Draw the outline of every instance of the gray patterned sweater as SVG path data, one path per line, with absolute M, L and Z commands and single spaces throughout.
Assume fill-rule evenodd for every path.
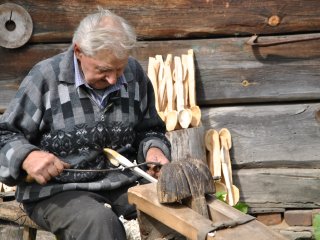
M 26 183 L 24 179 L 26 174 L 21 168 L 22 162 L 31 151 L 39 149 L 53 153 L 64 161 L 70 163 L 74 169 L 98 169 L 113 168 L 101 151 L 106 147 L 116 150 L 128 144 L 132 145 L 133 149 L 124 155 L 131 160 L 136 159 L 140 162 L 144 161 L 144 157 L 149 147 L 159 147 L 170 160 L 170 144 L 165 137 L 165 126 L 157 114 L 154 104 L 154 93 L 150 81 L 137 61 L 130 57 L 124 73 L 127 83 L 118 91 L 111 93 L 106 108 L 102 108 L 93 101 L 85 89 L 75 86 L 73 51 L 70 47 L 68 51 L 38 63 L 29 73 L 21 84 L 19 90 L 0 120 L 0 181 L 10 185 L 17 185 L 16 199 L 20 202 L 29 202 L 48 197 L 61 191 L 74 190 L 102 191 L 118 188 L 136 181 L 138 177 L 129 170 L 99 173 L 95 172 L 64 172 L 44 186 L 34 183 Z

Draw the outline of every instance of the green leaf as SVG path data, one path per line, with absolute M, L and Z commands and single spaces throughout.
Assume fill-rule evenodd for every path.
M 313 221 L 314 235 L 316 240 L 320 240 L 320 214 L 316 214 L 313 219 Z
M 215 194 L 216 198 L 220 200 L 221 201 L 226 202 L 226 197 L 227 193 L 225 192 L 216 192 Z
M 233 206 L 233 207 L 242 212 L 246 214 L 248 213 L 248 208 L 250 207 L 246 204 L 242 202 L 238 202 L 237 204 Z M 217 199 L 221 201 L 226 203 L 226 199 L 227 193 L 225 192 L 216 192 L 215 195 Z
M 242 202 L 239 202 L 233 207 L 240 211 L 246 214 L 248 213 L 248 205 Z

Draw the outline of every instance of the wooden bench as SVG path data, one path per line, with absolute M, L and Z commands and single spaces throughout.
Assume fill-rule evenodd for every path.
M 167 205 L 159 203 L 157 196 L 155 182 L 150 184 L 142 185 L 130 188 L 128 192 L 129 202 L 137 207 L 140 229 L 142 235 L 142 239 L 149 240 L 157 239 L 172 233 L 173 230 L 192 240 L 221 240 L 231 240 L 235 239 L 242 240 L 250 239 L 261 240 L 284 240 L 284 237 L 273 231 L 263 224 L 259 222 L 249 215 L 244 214 L 230 206 L 218 200 L 214 196 L 209 196 L 207 203 L 211 218 L 211 220 L 205 218 L 191 209 L 178 203 Z M 208 234 L 213 229 L 217 229 L 209 234 Z M 221 227 L 223 229 L 217 230 Z
M 23 209 L 22 205 L 17 202 L 12 198 L 13 194 L 9 192 L 10 193 L 2 193 L 0 197 L 0 219 L 3 220 L 16 223 L 18 226 L 22 226 L 23 228 L 22 240 L 36 240 L 37 230 L 38 230 L 42 229 L 36 224 L 28 217 Z M 7 198 L 10 201 L 6 201 Z

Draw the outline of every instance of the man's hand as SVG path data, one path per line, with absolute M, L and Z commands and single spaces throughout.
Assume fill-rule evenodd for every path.
M 146 162 L 157 162 L 163 165 L 169 163 L 169 161 L 163 153 L 159 148 L 158 148 L 153 147 L 148 150 L 146 158 Z M 151 165 L 147 171 L 147 173 L 156 178 L 158 178 L 159 177 L 160 169 L 158 166 L 150 164 Z
M 43 151 L 32 151 L 32 152 L 28 154 L 28 155 L 22 164 L 22 169 L 26 171 L 28 175 L 32 178 L 37 182 L 42 185 L 46 184 L 50 179 L 54 177 L 59 175 L 63 170 L 63 169 L 71 167 L 70 166 L 70 165 L 62 161 L 53 154 Z

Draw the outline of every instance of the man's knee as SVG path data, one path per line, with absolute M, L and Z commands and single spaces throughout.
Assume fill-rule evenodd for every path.
M 79 214 L 79 220 L 84 222 L 90 224 L 102 225 L 115 222 L 118 222 L 119 220 L 116 214 L 109 208 L 102 205 L 98 207 L 93 207 L 89 209 L 82 209 L 79 211 L 83 212 Z
M 126 239 L 124 227 L 121 222 L 117 216 L 112 210 L 101 205 L 102 206 L 89 208 L 79 210 L 79 212 L 69 228 L 63 231 L 63 236 L 72 233 L 73 236 L 77 236 L 76 239 Z M 65 239 L 69 239 L 68 237 Z

